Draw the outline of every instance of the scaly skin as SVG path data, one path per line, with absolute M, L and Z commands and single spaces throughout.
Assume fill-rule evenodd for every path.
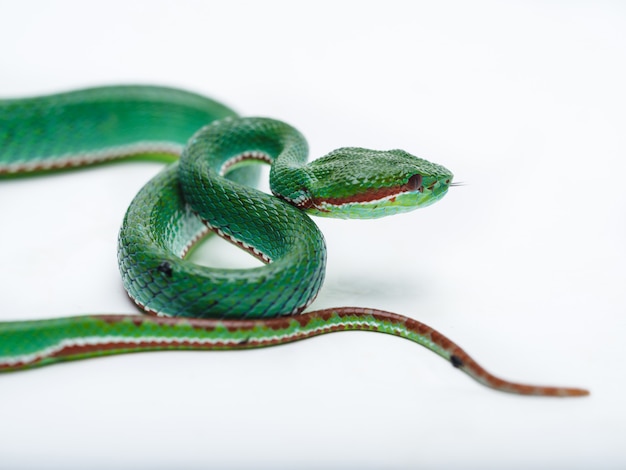
M 345 307 L 300 314 L 314 299 L 323 282 L 326 252 L 323 236 L 305 213 L 335 217 L 374 218 L 411 210 L 431 204 L 445 195 L 453 176 L 447 169 L 396 149 L 384 152 L 355 148 L 339 149 L 307 165 L 307 145 L 300 133 L 283 122 L 262 118 L 239 118 L 228 108 L 204 97 L 168 88 L 132 86 L 99 88 L 37 98 L 0 101 L 0 175 L 13 176 L 98 163 L 121 158 L 178 155 L 184 147 L 180 161 L 169 165 L 143 188 L 130 205 L 120 231 L 118 257 L 123 283 L 130 297 L 150 316 L 94 315 L 34 321 L 0 323 L 0 371 L 22 370 L 63 361 L 137 351 L 184 349 L 245 349 L 282 344 L 334 331 L 363 330 L 382 332 L 409 339 L 430 349 L 483 384 L 504 392 L 548 396 L 581 396 L 589 393 L 583 389 L 529 386 L 504 381 L 486 372 L 456 344 L 426 325 L 404 316 L 372 309 Z M 191 246 L 212 230 L 267 263 L 262 267 L 249 270 L 216 269 L 196 265 L 184 259 Z M 252 162 L 271 163 L 270 182 L 274 198 L 253 188 L 256 172 Z

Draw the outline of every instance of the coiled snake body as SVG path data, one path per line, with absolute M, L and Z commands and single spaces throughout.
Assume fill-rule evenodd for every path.
M 136 156 L 147 157 L 182 156 L 145 185 L 128 208 L 119 236 L 118 260 L 124 286 L 135 303 L 149 315 L 90 315 L 44 320 L 0 323 L 0 371 L 15 371 L 69 360 L 136 351 L 183 349 L 245 349 L 280 344 L 334 331 L 363 330 L 383 332 L 409 339 L 430 349 L 483 384 L 502 391 L 532 395 L 579 396 L 589 393 L 580 389 L 523 385 L 504 381 L 486 372 L 458 346 L 431 328 L 409 317 L 373 309 L 346 307 L 302 313 L 314 299 L 323 282 L 326 252 L 323 236 L 306 213 L 323 216 L 373 218 L 426 206 L 445 196 L 453 176 L 447 169 L 399 150 L 381 152 L 357 148 L 343 148 L 307 164 L 307 143 L 298 131 L 283 122 L 264 118 L 241 118 L 223 105 L 204 97 L 175 89 L 144 86 L 120 86 L 89 89 L 43 97 L 0 101 L 0 176 L 6 177 L 54 170 Z M 211 231 L 262 259 L 264 266 L 248 270 L 208 268 L 184 259 L 190 248 Z M 270 183 L 274 197 L 254 188 L 258 161 L 271 163 Z

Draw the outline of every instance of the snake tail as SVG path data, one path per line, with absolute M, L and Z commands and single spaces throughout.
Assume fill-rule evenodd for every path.
M 17 371 L 61 362 L 108 355 L 145 351 L 172 350 L 229 350 L 250 349 L 284 344 L 328 333 L 352 330 L 381 332 L 413 341 L 434 352 L 481 384 L 499 391 L 523 395 L 562 397 L 586 396 L 590 393 L 585 389 L 528 385 L 511 382 L 497 377 L 488 372 L 455 343 L 434 329 L 411 318 L 382 310 L 352 307 L 342 307 L 309 312 L 299 315 L 253 320 L 204 319 L 122 315 L 92 315 L 43 320 L 0 323 L 0 371 Z M 33 337 L 33 331 L 40 333 Z

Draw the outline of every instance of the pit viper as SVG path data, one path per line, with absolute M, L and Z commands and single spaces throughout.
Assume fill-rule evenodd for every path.
M 351 307 L 306 311 L 323 283 L 326 259 L 325 239 L 308 215 L 347 218 L 376 218 L 427 206 L 442 198 L 451 186 L 453 174 L 445 168 L 400 150 L 377 151 L 360 148 L 341 148 L 307 164 L 308 145 L 302 134 L 288 124 L 269 118 L 242 117 L 214 100 L 182 90 L 152 86 L 109 86 L 38 97 L 0 100 L 0 177 L 9 178 L 131 158 L 161 158 L 171 162 L 141 189 L 128 208 L 118 238 L 118 259 L 122 282 L 130 298 L 148 315 L 91 315 L 28 321 L 0 322 L 0 371 L 16 371 L 71 360 L 138 351 L 248 349 L 287 343 L 322 334 L 348 330 L 376 331 L 406 338 L 428 348 L 482 384 L 504 392 L 549 396 L 583 396 L 589 392 L 578 388 L 548 387 L 518 384 L 495 377 L 478 365 L 463 349 L 432 328 L 409 317 L 375 309 Z M 260 259 L 264 265 L 253 269 L 221 269 L 197 265 L 185 258 L 191 249 L 209 233 L 215 233 Z M 259 162 L 270 164 L 270 195 L 255 188 Z

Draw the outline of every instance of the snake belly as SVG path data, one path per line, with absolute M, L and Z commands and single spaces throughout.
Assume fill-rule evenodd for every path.
M 332 210 L 368 215 L 374 209 L 385 215 L 433 203 L 446 193 L 452 175 L 446 169 L 399 151 L 374 152 L 363 149 L 342 149 L 307 166 L 307 143 L 299 132 L 287 124 L 267 118 L 241 118 L 224 105 L 202 96 L 171 88 L 147 86 L 116 86 L 83 90 L 41 97 L 0 101 L 0 177 L 17 177 L 128 158 L 181 158 L 167 166 L 141 189 L 128 209 L 119 235 L 118 260 L 124 286 L 132 300 L 148 315 L 86 315 L 44 320 L 0 322 L 0 371 L 16 371 L 71 360 L 129 352 L 180 349 L 245 349 L 282 344 L 326 333 L 349 330 L 375 331 L 406 338 L 430 349 L 482 384 L 503 392 L 548 396 L 581 396 L 589 394 L 583 389 L 525 385 L 502 380 L 483 369 L 459 346 L 429 326 L 405 316 L 374 309 L 346 307 L 301 313 L 313 301 L 323 283 L 326 255 L 324 237 L 303 209 L 323 216 Z M 212 231 L 262 260 L 265 266 L 247 270 L 210 268 L 193 264 L 184 258 L 192 246 Z M 373 186 L 358 194 L 343 192 L 324 180 L 361 161 L 373 162 L 366 176 L 347 175 L 350 180 Z M 253 188 L 258 175 L 256 161 L 272 164 L 271 174 L 277 175 L 277 197 L 263 193 Z M 415 158 L 417 167 L 402 173 L 399 182 L 389 182 L 382 168 L 394 174 L 413 164 Z M 317 184 L 320 192 L 309 189 Z

